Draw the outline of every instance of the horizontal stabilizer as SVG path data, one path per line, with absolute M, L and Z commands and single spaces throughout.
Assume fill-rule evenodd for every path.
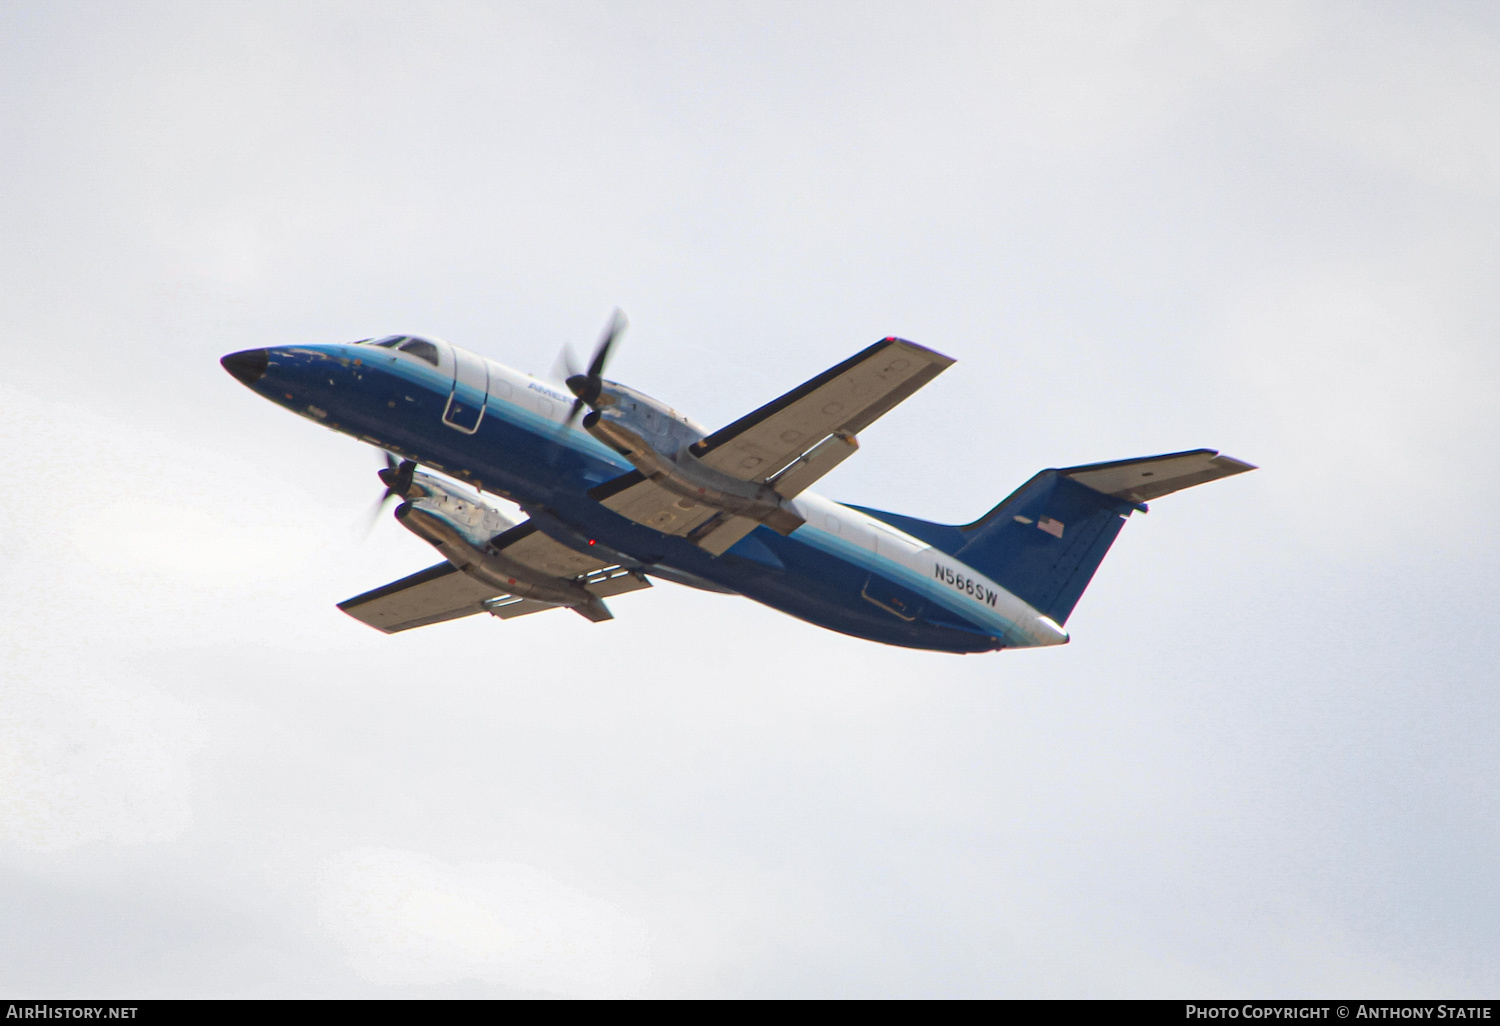
M 1210 448 L 1143 458 L 1100 463 L 1060 469 L 1058 473 L 1103 494 L 1136 503 L 1144 503 L 1185 488 L 1256 469 L 1254 465 L 1220 454 Z

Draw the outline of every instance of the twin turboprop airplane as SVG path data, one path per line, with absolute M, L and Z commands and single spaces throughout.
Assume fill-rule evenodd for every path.
M 283 346 L 232 353 L 220 360 L 228 372 L 260 395 L 304 417 L 385 450 L 388 467 L 379 473 L 400 523 L 439 550 L 444 562 L 339 604 L 347 614 L 388 634 L 484 612 L 503 619 L 568 607 L 594 622 L 612 618 L 604 599 L 648 587 L 653 577 L 715 592 L 739 594 L 836 632 L 904 647 L 961 653 L 1064 644 L 1070 639 L 1063 626 L 1127 517 L 1161 495 L 1255 468 L 1209 449 L 1042 471 L 972 524 L 948 525 L 831 501 L 806 489 L 858 449 L 856 435 L 955 362 L 948 357 L 896 337 L 885 338 L 761 408 L 712 433 L 654 398 L 601 376 L 624 321 L 617 313 L 586 369 L 567 376 L 568 397 L 549 384 L 435 338 L 401 335 L 349 344 Z M 481 498 L 486 491 L 516 503 L 528 518 L 518 523 Z

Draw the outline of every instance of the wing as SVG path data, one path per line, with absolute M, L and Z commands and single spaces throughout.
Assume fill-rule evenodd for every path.
M 887 338 L 694 444 L 690 450 L 704 465 L 740 480 L 772 483 L 783 497 L 795 495 L 855 451 L 853 436 L 921 388 L 954 362 L 951 358 L 901 339 Z
M 859 449 L 855 435 L 955 362 L 949 357 L 897 338 L 887 338 L 691 446 L 688 453 L 707 468 L 740 481 L 767 485 L 784 500 L 794 497 Z M 635 471 L 591 489 L 590 496 L 625 517 L 668 534 L 686 537 L 713 555 L 720 555 L 756 528 L 758 521 L 697 503 Z M 784 535 L 801 525 L 801 518 L 779 509 L 761 521 Z
M 557 604 L 505 593 L 464 573 L 446 562 L 337 604 L 340 609 L 351 616 L 387 634 L 486 612 L 504 620 L 561 607 Z M 652 586 L 644 576 L 620 566 L 602 564 L 599 558 L 558 543 L 527 521 L 497 537 L 493 543 L 505 556 L 550 577 L 577 582 L 598 600 Z M 608 619 L 610 614 L 600 601 L 577 609 L 590 620 Z
M 485 602 L 498 596 L 496 590 L 465 575 L 450 563 L 444 562 L 413 575 L 339 603 L 338 608 L 355 618 L 387 634 L 486 612 Z

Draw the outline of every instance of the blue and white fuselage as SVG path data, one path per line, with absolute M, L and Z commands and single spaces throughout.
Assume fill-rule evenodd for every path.
M 1145 507 L 1135 496 L 1085 487 L 1097 528 L 1080 555 L 1083 540 L 1068 541 L 1075 571 L 1026 571 L 1045 583 L 1024 586 L 1031 602 L 990 575 L 997 544 L 1036 562 L 1037 545 L 1063 545 L 1062 513 L 1074 496 L 1056 483 L 1043 499 L 1027 499 L 1026 487 L 976 525 L 959 528 L 864 511 L 804 490 L 779 502 L 782 532 L 760 523 L 717 556 L 694 540 L 630 518 L 599 501 L 600 489 L 642 467 L 569 417 L 574 398 L 551 384 L 435 339 L 416 339 L 427 346 L 328 344 L 277 347 L 226 356 L 224 366 L 254 391 L 297 414 L 520 506 L 538 531 L 571 550 L 643 575 L 738 594 L 834 631 L 896 646 L 961 653 L 1064 644 L 1069 636 L 1060 625 L 1078 596 L 1068 591 L 1081 571 L 1084 585 L 1130 510 Z M 657 403 L 639 430 L 659 453 L 704 446 L 705 430 Z M 485 535 L 511 524 L 468 515 L 469 540 L 481 546 Z M 998 516 L 1009 533 L 980 536 Z M 978 568 L 956 553 L 988 553 Z M 428 488 L 430 516 L 445 516 Z M 616 385 L 617 396 L 639 395 Z M 1083 515 L 1067 513 L 1081 527 Z

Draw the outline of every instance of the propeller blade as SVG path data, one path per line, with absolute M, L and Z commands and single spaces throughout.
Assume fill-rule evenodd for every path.
M 616 309 L 592 356 L 587 373 L 573 373 L 565 381 L 566 386 L 578 397 L 565 423 L 571 424 L 584 404 L 592 406 L 599 396 L 603 381 L 601 376 L 613 346 L 625 329 L 628 323 L 622 311 Z
M 576 398 L 573 403 L 568 415 L 564 422 L 565 426 L 570 427 L 574 423 L 585 406 L 585 401 L 581 398 Z
M 559 360 L 564 360 L 569 374 L 563 381 L 576 398 L 558 432 L 559 436 L 570 429 L 586 406 L 590 408 L 599 397 L 602 387 L 602 373 L 609 359 L 613 347 L 628 325 L 628 321 L 622 311 L 616 307 L 593 353 L 587 371 L 583 373 L 578 372 L 573 362 L 571 349 L 565 346 Z M 558 449 L 554 448 L 551 459 L 555 461 Z
M 363 520 L 364 526 L 360 535 L 368 540 L 390 500 L 396 496 L 388 490 L 372 505 Z
M 591 379 L 599 379 L 607 362 L 610 351 L 615 342 L 628 326 L 628 322 L 621 310 L 617 307 L 596 348 L 587 371 L 587 376 Z
M 363 536 L 368 538 L 386 507 L 392 499 L 405 499 L 413 483 L 413 476 L 418 465 L 415 461 L 408 460 L 400 461 L 390 452 L 382 450 L 385 466 L 377 475 L 386 486 L 384 492 L 376 501 L 366 515 Z
M 564 382 L 569 378 L 580 374 L 577 358 L 570 345 L 564 344 L 555 360 L 551 370 L 551 375 L 554 380 Z

